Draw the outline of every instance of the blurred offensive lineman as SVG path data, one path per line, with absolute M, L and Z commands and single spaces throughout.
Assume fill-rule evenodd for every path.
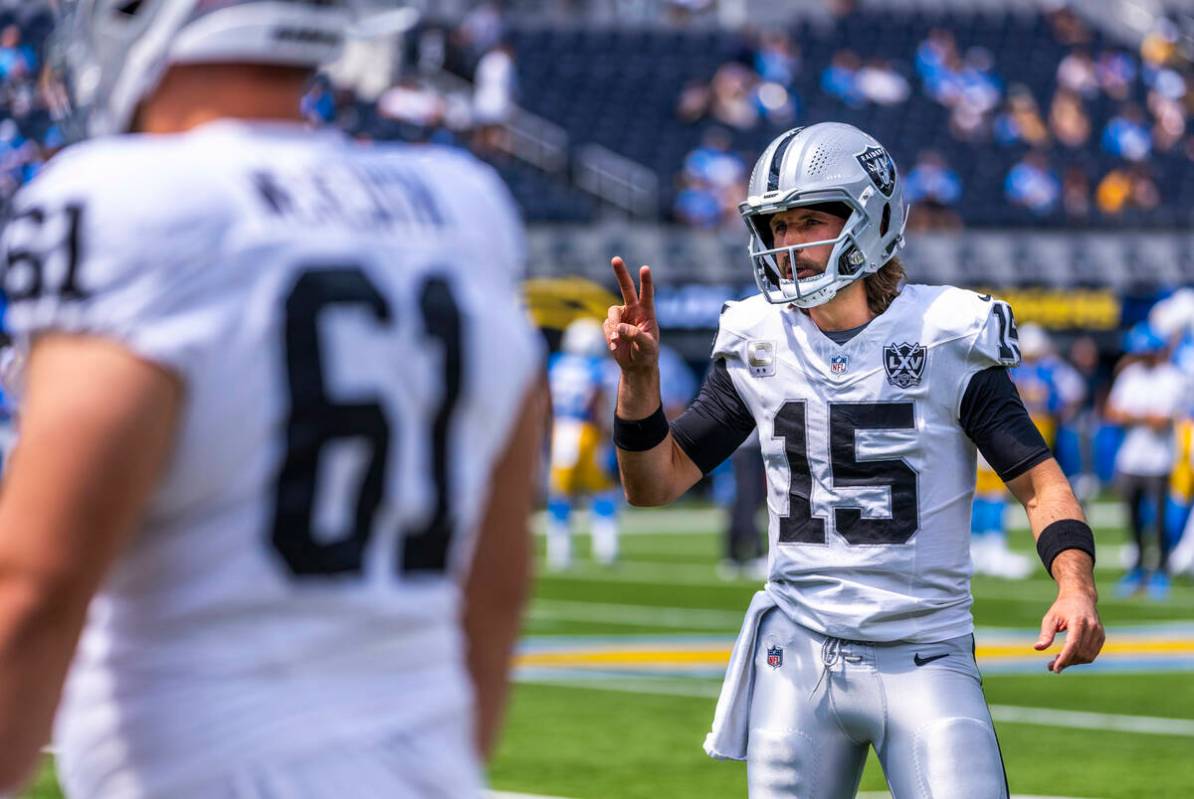
M 299 122 L 299 101 L 313 68 L 336 54 L 352 16 L 337 1 L 83 0 L 63 6 L 56 43 L 65 94 L 91 142 L 68 148 L 20 198 L 4 243 L 10 326 L 31 351 L 24 375 L 21 434 L 0 501 L 0 788 L 12 788 L 28 774 L 53 725 L 59 777 L 75 797 L 476 797 L 481 791 L 480 760 L 493 746 L 527 575 L 526 519 L 541 425 L 540 351 L 514 296 L 523 236 L 507 195 L 495 176 L 465 156 L 435 149 L 359 148 L 336 132 L 307 132 Z
M 1046 650 L 1059 630 L 1069 631 L 1062 652 L 1048 663 L 1052 671 L 1094 660 L 1105 638 L 1095 607 L 1092 536 L 1072 492 L 1016 394 L 1006 370 L 1019 360 L 1011 313 L 1005 304 L 955 287 L 899 286 L 904 273 L 897 258 L 906 214 L 895 164 L 877 140 L 846 124 L 826 123 L 790 130 L 773 141 L 756 164 L 741 212 L 751 233 L 751 254 L 760 295 L 726 307 L 713 351 L 714 365 L 695 403 L 669 428 L 660 413 L 651 269 L 641 267 L 639 292 L 620 258 L 612 259 L 626 305 L 611 307 L 604 329 L 622 373 L 614 428 L 623 482 L 630 503 L 656 506 L 673 501 L 727 456 L 757 426 L 767 467 L 770 552 L 769 581 L 753 601 L 734 650 L 706 749 L 715 758 L 746 759 L 751 797 L 854 797 L 869 744 L 875 747 L 895 798 L 934 796 L 980 799 L 1009 796 L 1002 760 L 973 655 L 968 525 L 978 447 L 1026 507 L 1043 561 L 1059 585 L 1058 598 L 1045 615 L 1036 649 Z

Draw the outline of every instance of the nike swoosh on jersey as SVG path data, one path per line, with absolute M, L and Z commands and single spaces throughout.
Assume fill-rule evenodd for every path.
M 949 653 L 940 654 L 925 658 L 922 658 L 917 652 L 914 656 L 914 662 L 916 666 L 920 667 L 932 662 L 949 656 Z

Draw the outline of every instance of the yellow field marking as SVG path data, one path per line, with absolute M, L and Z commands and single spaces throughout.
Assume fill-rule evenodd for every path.
M 516 662 L 519 667 L 585 668 L 631 666 L 663 668 L 685 666 L 725 666 L 730 657 L 730 648 L 724 646 L 690 647 L 663 649 L 659 648 L 555 651 L 526 653 L 518 656 Z M 1155 655 L 1194 655 L 1194 640 L 1160 640 L 1139 639 L 1131 640 L 1107 641 L 1101 654 L 1138 656 Z M 977 656 L 980 662 L 985 659 L 1016 658 L 1043 656 L 1046 652 L 1039 653 L 1032 649 L 1031 643 L 978 645 Z M 1060 651 L 1060 646 L 1056 644 L 1049 651 Z

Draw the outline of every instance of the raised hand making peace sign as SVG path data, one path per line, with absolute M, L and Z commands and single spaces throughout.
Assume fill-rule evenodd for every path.
M 603 328 L 613 356 L 623 372 L 633 372 L 657 368 L 660 334 L 655 316 L 653 279 L 649 265 L 640 267 L 639 274 L 640 287 L 638 292 L 622 257 L 613 257 L 611 264 L 622 293 L 624 304 L 610 307 Z

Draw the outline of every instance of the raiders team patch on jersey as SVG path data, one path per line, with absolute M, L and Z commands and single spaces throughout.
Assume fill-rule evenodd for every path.
M 889 154 L 882 147 L 871 147 L 855 156 L 876 186 L 885 196 L 891 197 L 895 184 L 895 165 Z
M 767 665 L 773 669 L 777 669 L 782 666 L 783 660 L 783 648 L 776 646 L 772 646 L 767 649 Z
M 830 366 L 832 374 L 843 374 L 848 370 L 849 358 L 845 355 L 836 355 L 831 358 Z
M 884 355 L 883 362 L 889 383 L 902 389 L 906 389 L 920 384 L 926 363 L 926 348 L 916 343 L 903 342 L 890 344 L 884 348 Z
M 773 341 L 755 340 L 749 342 L 747 346 L 747 356 L 748 364 L 751 374 L 756 377 L 774 376 L 775 372 L 775 347 Z

